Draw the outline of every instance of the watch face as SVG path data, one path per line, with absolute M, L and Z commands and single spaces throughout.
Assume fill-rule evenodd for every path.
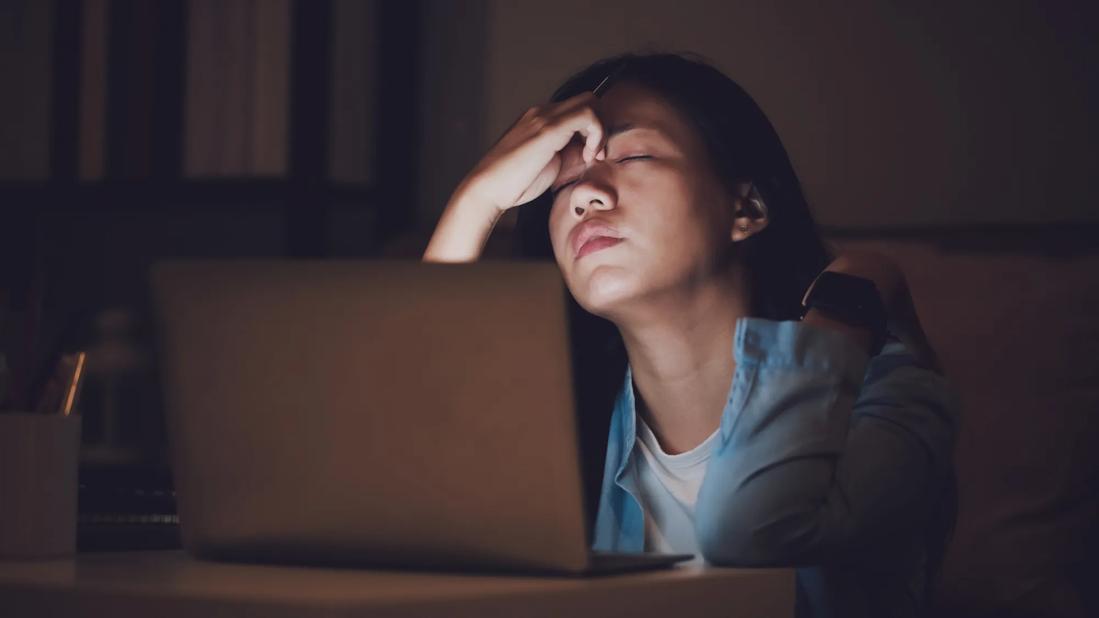
M 820 275 L 811 287 L 804 302 L 803 318 L 810 309 L 817 310 L 827 317 L 854 327 L 868 330 L 872 337 L 870 352 L 871 356 L 879 354 L 883 347 L 886 339 L 888 317 L 876 286 L 871 280 L 851 275 L 826 271 Z
M 884 332 L 886 320 L 885 310 L 875 285 L 871 280 L 847 274 L 824 271 L 812 286 L 805 304 L 806 309 L 816 309 L 828 316 L 851 325 L 869 329 L 877 336 Z

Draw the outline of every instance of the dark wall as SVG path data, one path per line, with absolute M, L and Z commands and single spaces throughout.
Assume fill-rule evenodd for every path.
M 159 259 L 198 257 L 329 257 L 378 255 L 387 242 L 407 229 L 414 219 L 416 112 L 420 17 L 419 2 L 360 0 L 11 0 L 0 3 L 0 65 L 5 95 L 0 98 L 0 217 L 0 348 L 12 369 L 15 386 L 1 407 L 32 408 L 43 378 L 60 351 L 87 349 L 89 379 L 83 396 L 86 464 L 157 464 L 163 460 L 160 406 L 147 286 L 148 265 Z
M 434 102 L 434 112 L 458 122 L 466 119 L 454 101 L 482 101 L 484 123 L 478 134 L 478 151 L 487 148 L 528 106 L 541 102 L 566 75 L 600 57 L 634 48 L 700 52 L 749 90 L 776 124 L 822 223 L 838 227 L 944 225 L 1007 222 L 1025 224 L 1099 219 L 1090 180 L 1098 164 L 1099 73 L 1093 69 L 1099 54 L 1099 4 L 1082 0 L 1010 0 L 1003 2 L 908 2 L 901 0 L 854 0 L 840 4 L 795 0 L 710 1 L 610 0 L 595 3 L 573 0 L 546 3 L 485 0 L 474 3 L 483 17 L 484 39 L 455 41 L 455 49 L 483 55 L 483 62 L 453 66 L 470 78 L 470 90 L 453 90 Z M 431 195 L 445 194 L 455 180 L 449 173 L 424 180 L 441 184 Z M 425 220 L 433 220 L 445 202 L 437 197 L 422 206 Z

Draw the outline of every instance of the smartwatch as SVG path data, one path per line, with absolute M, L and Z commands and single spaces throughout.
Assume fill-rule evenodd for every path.
M 813 308 L 827 317 L 855 327 L 869 330 L 872 339 L 871 356 L 879 354 L 887 339 L 887 314 L 879 293 L 873 281 L 862 277 L 829 271 L 824 271 L 817 277 L 803 301 L 802 319 Z

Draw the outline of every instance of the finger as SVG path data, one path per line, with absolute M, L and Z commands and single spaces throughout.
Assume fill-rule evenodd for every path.
M 563 101 L 547 111 L 553 122 L 568 132 L 567 136 L 570 141 L 574 133 L 580 133 L 585 143 L 582 152 L 582 157 L 585 163 L 590 163 L 602 147 L 602 141 L 604 133 L 602 122 L 595 111 L 594 104 L 598 99 L 590 92 L 584 92 Z
M 604 136 L 604 128 L 594 109 L 590 107 L 581 107 L 574 110 L 565 125 L 567 129 L 572 129 L 570 136 L 574 133 L 579 133 L 583 139 L 582 159 L 586 164 L 591 162 L 601 149 Z
M 590 163 L 603 148 L 603 143 L 604 131 L 601 123 L 597 121 L 588 125 L 585 140 L 584 159 L 585 163 Z

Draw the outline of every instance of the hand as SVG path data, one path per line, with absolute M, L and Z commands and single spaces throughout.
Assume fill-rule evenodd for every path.
M 488 152 L 460 184 L 458 192 L 479 202 L 491 204 L 499 213 L 532 200 L 547 190 L 559 173 L 561 166 L 561 152 L 578 132 L 585 142 L 582 156 L 585 163 L 605 155 L 601 152 L 604 129 L 592 105 L 598 99 L 590 92 L 585 92 L 560 102 L 533 107 L 523 114 Z
M 566 147 L 578 132 L 584 141 L 583 159 L 586 164 L 597 158 L 606 157 L 603 148 L 604 129 L 592 106 L 596 99 L 594 94 L 586 92 L 560 102 L 532 108 L 522 115 L 462 181 L 451 197 L 424 253 L 423 260 L 429 262 L 465 262 L 477 260 L 501 215 L 508 209 L 532 200 L 547 190 L 556 178 L 562 165 L 560 151 Z
M 905 344 L 921 365 L 941 373 L 939 361 L 920 323 L 905 275 L 897 263 L 886 255 L 872 252 L 850 252 L 837 257 L 825 270 L 858 276 L 873 281 L 878 290 L 888 316 L 888 330 Z M 869 346 L 869 332 L 864 336 Z

